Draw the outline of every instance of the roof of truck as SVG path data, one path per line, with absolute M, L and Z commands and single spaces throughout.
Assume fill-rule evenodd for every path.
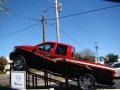
M 54 43 L 57 44 L 55 43 L 67 46 L 74 47 L 72 45 L 66 44 L 59 42 L 48 41 L 43 43 Z

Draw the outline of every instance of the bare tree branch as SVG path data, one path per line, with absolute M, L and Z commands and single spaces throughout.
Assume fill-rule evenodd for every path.
M 0 0 L 0 13 L 3 12 L 1 13 L 9 14 L 9 10 L 10 11 L 7 5 L 7 1 L 5 0 Z

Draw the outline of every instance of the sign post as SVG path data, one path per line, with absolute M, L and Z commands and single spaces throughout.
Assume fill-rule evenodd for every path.
M 11 71 L 11 87 L 15 89 L 25 90 L 26 88 L 26 71 Z

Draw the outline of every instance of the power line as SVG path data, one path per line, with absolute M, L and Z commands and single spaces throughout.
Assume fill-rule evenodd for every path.
M 71 36 L 63 31 L 62 29 L 61 32 L 62 33 L 74 42 L 78 44 L 79 45 L 83 46 L 83 47 L 85 46 Z
M 20 15 L 17 14 L 12 12 L 11 15 L 12 15 L 18 18 L 25 20 L 26 19 L 34 21 L 41 21 L 41 19 L 39 19 L 32 17 Z
M 10 15 L 12 15 L 17 18 L 19 18 L 25 20 L 25 19 L 35 21 L 41 21 L 43 19 L 40 19 L 28 16 L 20 15 L 13 12 L 10 12 Z M 54 7 L 52 6 L 51 6 L 47 8 L 42 11 L 43 15 L 44 14 L 50 9 Z
M 19 18 L 25 20 L 25 19 L 35 21 L 41 21 L 43 19 L 40 19 L 28 16 L 20 15 L 13 12 L 10 12 L 10 14 L 17 18 Z M 45 14 L 49 9 L 53 8 L 53 6 L 49 6 L 49 7 L 45 9 L 40 13 Z
M 104 10 L 112 8 L 119 7 L 120 5 L 119 3 L 118 5 L 114 5 L 101 8 L 90 10 L 82 12 L 74 13 L 75 14 L 66 15 L 58 18 L 61 18 L 59 19 L 67 18 L 80 15 L 90 13 Z M 23 19 L 27 19 L 35 21 L 41 21 L 41 19 L 39 19 L 31 17 L 19 15 L 15 13 L 13 13 L 11 14 L 19 18 Z M 56 20 L 56 18 L 51 18 L 53 19 L 46 19 L 49 20 Z M 48 10 L 53 7 L 50 7 L 48 8 L 44 11 L 45 13 L 47 9 Z
M 116 5 L 114 5 L 101 8 L 90 10 L 82 12 L 74 13 L 72 14 L 59 17 L 59 19 L 67 18 L 80 15 L 94 12 L 101 11 L 107 9 L 118 7 L 120 6 L 120 4 Z M 36 18 L 27 16 L 19 15 L 15 13 L 12 12 L 11 14 L 16 17 L 18 18 L 31 20 L 34 21 L 41 21 L 41 19 Z M 52 9 L 52 5 L 50 8 L 49 6 L 46 10 L 42 11 L 45 12 L 49 10 L 51 7 Z M 56 18 L 52 18 L 50 19 L 46 19 L 49 20 L 56 20 Z
M 36 25 L 40 25 L 38 24 L 32 24 L 32 25 L 25 27 L 21 29 L 17 30 L 13 32 L 7 33 L 3 35 L 0 36 L 0 38 L 5 38 L 3 37 L 9 36 L 15 34 L 19 32 L 22 32 L 31 28 L 35 27 Z
M 112 8 L 119 7 L 120 5 L 119 3 L 118 5 L 114 5 L 105 7 L 92 10 L 81 12 L 76 13 L 64 16 L 60 17 L 60 19 L 67 18 L 80 15 L 90 13 L 100 11 Z M 56 20 L 56 18 L 51 18 L 53 19 L 46 19 L 49 20 Z
M 45 9 L 44 9 L 42 13 L 44 14 L 45 13 L 52 8 L 53 8 L 55 7 L 51 6 L 49 7 Z
M 63 18 L 67 18 L 79 15 L 93 12 L 101 11 L 107 9 L 114 8 L 115 7 L 119 7 L 120 5 L 119 3 L 118 5 L 114 5 L 105 7 L 92 10 L 81 12 L 76 13 L 64 16 L 60 17 L 62 19 Z M 10 35 L 16 33 L 20 31 L 21 32 L 23 30 L 25 30 L 33 27 L 39 24 L 34 24 L 32 25 L 27 27 L 16 31 L 14 32 L 8 33 L 4 35 L 1 35 L 0 38 Z M 11 13 L 15 16 L 23 19 L 28 19 L 36 21 L 41 21 L 41 19 L 38 19 L 31 17 L 24 16 L 18 15 L 14 13 Z M 56 18 L 52 18 L 54 19 L 46 19 L 49 20 L 56 20 Z M 68 36 L 68 35 L 67 34 L 67 36 Z M 75 40 L 74 39 L 74 41 L 75 41 Z

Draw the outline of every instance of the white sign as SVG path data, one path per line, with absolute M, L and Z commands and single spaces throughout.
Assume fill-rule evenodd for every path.
M 24 71 L 11 71 L 11 87 L 15 89 L 21 89 L 19 90 L 23 89 L 26 89 L 26 72 Z

